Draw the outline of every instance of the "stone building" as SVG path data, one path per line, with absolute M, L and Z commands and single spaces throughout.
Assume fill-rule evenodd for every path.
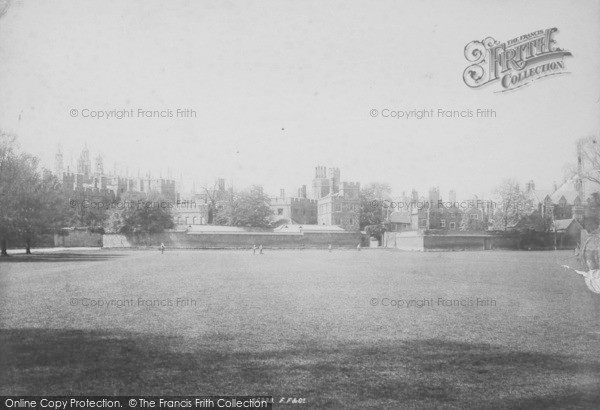
M 271 197 L 269 206 L 273 212 L 272 218 L 274 222 L 280 222 L 290 224 L 316 224 L 318 219 L 317 210 L 317 200 L 307 198 L 306 184 L 298 189 L 298 196 L 285 196 L 285 190 L 281 188 L 279 197 Z
M 341 174 L 339 168 L 329 168 L 329 170 L 322 166 L 315 167 L 315 177 L 313 180 L 313 196 L 318 202 L 318 225 L 334 225 L 339 226 L 346 230 L 359 230 L 360 224 L 359 218 L 360 212 L 360 184 L 352 182 L 341 182 Z
M 418 223 L 413 223 L 413 229 L 416 224 L 416 229 L 422 230 L 456 231 L 460 230 L 463 223 L 464 210 L 459 207 L 459 203 L 456 200 L 456 195 L 455 191 L 449 191 L 449 201 L 443 201 L 438 188 L 430 188 L 428 199 L 420 198 L 417 201 L 416 213 L 413 207 L 413 217 Z M 413 190 L 413 201 L 418 195 Z M 479 217 L 480 213 L 474 211 L 473 215 Z
M 110 207 L 120 206 L 117 203 L 126 192 L 138 193 L 141 197 L 145 197 L 151 192 L 157 192 L 174 206 L 176 206 L 177 196 L 174 180 L 159 178 L 152 178 L 149 174 L 144 177 L 133 178 L 128 176 L 114 174 L 109 175 L 104 172 L 103 158 L 99 155 L 95 159 L 95 169 L 92 171 L 89 149 L 85 146 L 77 161 L 77 172 L 71 172 L 70 167 L 64 170 L 63 155 L 59 147 L 58 151 L 55 156 L 55 173 L 62 185 L 62 189 L 68 194 L 71 200 L 71 206 L 77 208 L 79 214 L 83 215 L 87 213 L 98 213 Z
M 182 196 L 187 199 L 178 199 L 171 210 L 174 222 L 177 228 L 193 229 L 195 227 L 208 224 L 209 212 L 209 206 L 204 199 L 205 198 L 198 195 L 193 195 L 189 197 Z

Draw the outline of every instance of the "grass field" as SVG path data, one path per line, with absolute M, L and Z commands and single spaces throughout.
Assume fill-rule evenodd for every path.
M 260 256 L 249 251 L 129 251 L 96 251 L 14 256 L 0 262 L 0 394 L 205 395 L 211 394 L 272 395 L 277 403 L 281 397 L 307 398 L 304 408 L 486 407 L 598 406 L 600 402 L 600 296 L 587 290 L 582 278 L 558 265 L 577 265 L 568 252 L 479 252 L 415 253 L 368 249 L 360 251 L 268 251 Z M 477 297 L 488 302 L 489 306 L 447 306 L 449 300 L 477 303 Z M 113 302 L 109 307 L 88 306 L 100 300 Z

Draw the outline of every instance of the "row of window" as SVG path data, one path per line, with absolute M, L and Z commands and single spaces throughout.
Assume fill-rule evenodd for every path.
M 420 224 L 422 228 L 426 228 L 427 226 L 427 219 L 421 219 Z M 446 226 L 446 221 L 445 219 L 441 219 L 440 222 L 440 226 L 441 228 L 445 228 Z M 450 222 L 449 227 L 449 229 L 456 229 L 456 223 L 454 222 Z
M 173 217 L 175 224 L 180 225 L 184 224 L 186 225 L 190 225 L 190 224 L 194 225 L 201 224 L 201 225 L 205 224 L 204 217 Z
M 359 205 L 357 204 L 346 204 L 342 209 L 342 204 L 340 203 L 334 203 L 333 206 L 333 212 L 359 212 Z M 331 206 L 330 202 L 325 204 L 321 204 L 319 207 L 320 212 L 321 210 L 321 213 L 326 213 L 331 212 Z
M 334 225 L 342 225 L 344 221 L 341 218 L 337 217 L 335 218 L 334 219 Z M 350 219 L 346 219 L 349 225 L 353 225 L 353 218 L 348 218 Z

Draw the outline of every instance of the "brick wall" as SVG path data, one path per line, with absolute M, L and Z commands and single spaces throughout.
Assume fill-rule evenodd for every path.
M 254 245 L 258 246 L 262 244 L 265 248 L 324 248 L 331 244 L 335 247 L 355 248 L 361 241 L 362 237 L 360 232 L 318 233 L 282 233 L 260 232 L 212 233 L 176 232 L 165 232 L 151 235 L 133 235 L 125 237 L 121 235 L 103 235 L 104 247 L 158 247 L 162 243 L 169 248 L 196 248 L 200 249 L 233 248 L 250 248 Z

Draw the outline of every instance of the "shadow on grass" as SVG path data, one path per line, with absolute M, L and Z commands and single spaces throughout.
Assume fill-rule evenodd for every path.
M 11 255 L 7 257 L 0 257 L 0 263 L 5 262 L 5 263 L 22 262 L 77 262 L 100 261 L 122 257 L 125 255 L 104 253 L 100 251 L 94 251 L 94 253 L 80 252 L 57 252 L 47 253 L 19 254 Z
M 119 395 L 136 394 L 143 395 L 256 394 L 273 395 L 277 401 L 280 397 L 306 397 L 310 407 L 375 407 L 382 408 L 422 406 L 540 408 L 574 406 L 593 407 L 600 402 L 600 363 L 580 357 L 509 350 L 486 344 L 459 343 L 437 339 L 406 341 L 368 346 L 354 343 L 330 346 L 306 341 L 289 349 L 245 352 L 225 347 L 233 340 L 216 335 L 191 338 L 144 335 L 139 333 L 38 329 L 0 330 L 0 395 L 44 394 L 63 395 L 85 394 Z

